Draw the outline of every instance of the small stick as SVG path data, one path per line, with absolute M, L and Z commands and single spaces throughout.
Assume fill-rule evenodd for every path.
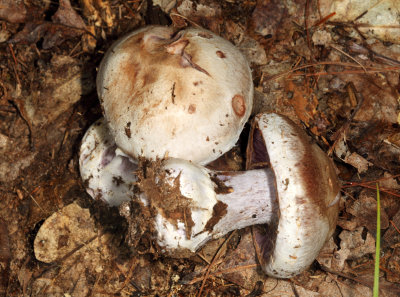
M 208 278 L 209 277 L 211 268 L 212 268 L 224 249 L 223 249 L 227 243 L 232 238 L 233 234 L 235 234 L 236 230 L 229 235 L 229 236 L 219 248 L 217 252 L 214 256 L 211 262 L 208 266 L 206 271 L 198 294 L 197 297 L 200 297 L 202 293 L 205 283 Z
M 13 48 L 11 44 L 9 44 L 9 48 L 14 61 L 13 68 L 18 85 L 21 85 L 21 80 L 20 82 L 19 76 L 17 72 L 16 66 L 18 63 L 14 53 Z

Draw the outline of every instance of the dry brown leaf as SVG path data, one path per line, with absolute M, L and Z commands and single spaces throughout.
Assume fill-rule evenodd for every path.
M 71 6 L 69 0 L 62 0 L 57 11 L 52 17 L 52 22 L 47 22 L 42 20 L 38 22 L 27 22 L 22 30 L 15 34 L 9 43 L 22 43 L 29 44 L 38 42 L 43 36 L 43 42 L 42 46 L 45 50 L 59 45 L 68 39 L 80 36 L 86 32 L 86 26 L 82 19 Z
M 61 260 L 76 249 L 83 245 L 90 244 L 97 235 L 97 231 L 95 227 L 93 218 L 91 217 L 88 209 L 84 209 L 75 203 L 72 203 L 58 212 L 53 214 L 44 222 L 36 236 L 34 243 L 34 251 L 37 260 L 47 263 L 57 262 Z
M 382 246 L 387 247 L 391 247 L 395 248 L 400 247 L 400 211 L 398 211 L 391 220 L 389 229 L 384 234 L 382 242 Z
M 371 234 L 375 235 L 376 231 L 376 220 L 377 208 L 376 193 L 368 190 L 363 190 L 360 194 L 359 198 L 350 206 L 346 208 L 347 212 L 354 216 L 357 223 L 357 227 L 361 226 L 366 227 Z M 387 229 L 389 226 L 389 220 L 385 210 L 381 207 L 381 229 Z
M 390 258 L 387 265 L 388 270 L 387 273 L 387 277 L 386 277 L 389 282 L 393 282 L 400 283 L 400 247 L 394 249 L 393 253 Z
M 11 23 L 21 23 L 25 22 L 27 15 L 27 10 L 23 0 L 0 0 L 0 19 L 3 19 Z
M 373 165 L 373 164 L 355 152 L 353 152 L 345 157 L 344 160 L 346 163 L 356 168 L 359 173 L 363 173 L 367 171 L 369 167 Z
M 340 246 L 340 250 L 335 253 L 335 258 L 337 261 L 337 265 L 338 269 L 344 269 L 346 260 L 357 259 L 365 255 L 375 253 L 375 241 L 371 234 L 367 233 L 366 236 L 363 231 L 365 227 L 360 227 L 353 231 L 349 231 L 343 230 L 339 236 L 341 240 Z
M 400 27 L 398 17 L 398 13 L 400 10 L 400 2 L 397 0 L 387 0 L 383 1 L 369 0 L 344 0 L 340 1 L 330 0 L 319 0 L 319 11 L 323 17 L 335 12 L 335 14 L 330 19 L 331 21 L 346 22 L 356 25 L 359 31 L 372 37 L 379 38 L 385 41 L 399 43 L 400 39 Z
M 380 187 L 388 189 L 398 190 L 400 189 L 400 185 L 397 181 L 390 173 L 386 172 L 384 172 L 384 174 L 383 178 L 379 181 Z
M 83 11 L 84 16 L 88 19 L 90 24 L 94 24 L 95 26 L 100 27 L 103 20 L 108 28 L 113 26 L 114 15 L 112 13 L 109 1 L 97 0 L 80 0 Z
M 311 131 L 315 136 L 320 136 L 322 131 L 324 131 L 329 124 L 328 120 L 324 114 L 317 110 L 319 103 L 317 97 L 312 88 L 305 84 L 300 86 L 293 81 L 287 81 L 286 84 L 285 90 L 287 94 L 290 94 L 290 99 L 288 99 L 289 104 L 292 105 L 297 116 Z
M 269 36 L 274 35 L 279 25 L 281 24 L 284 14 L 287 13 L 287 9 L 282 1 L 276 0 L 270 1 L 258 1 L 254 10 L 252 14 L 251 22 L 251 26 L 253 27 L 255 32 L 263 36 Z

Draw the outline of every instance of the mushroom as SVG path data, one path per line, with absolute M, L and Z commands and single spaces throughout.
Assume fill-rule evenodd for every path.
M 311 142 L 306 134 L 286 117 L 272 113 L 265 113 L 256 116 L 250 136 L 248 164 L 252 168 L 259 168 L 241 172 L 215 172 L 185 160 L 171 158 L 153 166 L 149 166 L 139 178 L 138 186 L 142 192 L 140 197 L 149 213 L 149 228 L 155 232 L 158 244 L 164 252 L 174 256 L 188 252 L 194 252 L 210 239 L 220 237 L 233 230 L 257 224 L 263 224 L 264 233 L 255 228 L 254 237 L 257 254 L 263 269 L 268 275 L 283 278 L 292 277 L 307 268 L 316 257 L 335 229 L 340 195 L 340 188 L 332 162 L 317 145 Z M 123 204 L 121 213 L 130 221 L 129 204 Z
M 334 231 L 338 213 L 339 189 L 338 180 L 332 163 L 317 145 L 310 142 L 306 134 L 287 118 L 273 113 L 257 115 L 253 123 L 248 150 L 248 170 L 244 172 L 214 172 L 201 166 L 215 159 L 233 146 L 250 114 L 253 90 L 250 68 L 240 52 L 227 41 L 206 30 L 191 28 L 176 32 L 167 27 L 149 26 L 136 31 L 117 41 L 106 54 L 101 64 L 97 78 L 97 87 L 105 117 L 91 127 L 83 139 L 79 163 L 81 174 L 87 186 L 88 193 L 95 198 L 99 197 L 112 205 L 120 205 L 120 211 L 135 229 L 134 216 L 139 210 L 130 208 L 132 202 L 143 210 L 140 219 L 145 219 L 145 226 L 155 238 L 162 250 L 171 255 L 195 251 L 211 238 L 218 238 L 233 230 L 254 225 L 263 225 L 263 232 L 255 228 L 254 237 L 257 254 L 263 269 L 268 275 L 285 278 L 298 274 L 312 263 L 325 242 Z M 153 161 L 136 175 L 136 161 L 140 156 Z M 133 234 L 144 235 L 142 230 Z
M 207 164 L 232 148 L 236 142 L 251 112 L 253 96 L 253 83 L 249 65 L 239 50 L 228 41 L 204 29 L 190 28 L 176 32 L 171 27 L 149 26 L 133 32 L 115 42 L 103 58 L 97 76 L 97 91 L 112 135 L 118 148 L 133 159 L 144 157 L 148 159 L 162 158 L 166 156 L 185 159 L 200 164 Z
M 263 233 L 256 230 L 253 234 L 258 258 L 264 271 L 271 276 L 283 278 L 288 278 L 298 274 L 309 266 L 316 257 L 326 241 L 332 236 L 335 229 L 338 216 L 340 195 L 340 186 L 333 163 L 327 156 L 316 144 L 311 142 L 307 134 L 287 118 L 277 114 L 271 113 L 256 116 L 250 137 L 250 147 L 247 160 L 250 167 L 265 163 L 269 163 L 275 175 L 275 180 L 279 203 L 279 216 L 267 224 Z M 266 155 L 260 154 L 265 147 Z M 261 143 L 261 150 L 256 149 Z
M 80 173 L 85 185 L 87 193 L 95 199 L 99 199 L 105 201 L 111 206 L 118 206 L 124 201 L 130 201 L 134 196 L 133 192 L 134 184 L 137 180 L 137 176 L 133 172 L 137 169 L 137 165 L 133 160 L 118 149 L 110 133 L 105 119 L 101 118 L 91 125 L 83 137 L 80 149 L 79 160 Z
M 185 257 L 193 253 L 212 238 L 218 238 L 233 230 L 239 229 L 252 225 L 268 223 L 278 213 L 276 197 L 275 182 L 273 172 L 270 168 L 238 172 L 214 172 L 202 166 L 183 159 L 169 158 L 160 162 L 151 163 L 143 170 L 145 174 L 140 174 L 138 184 L 141 191 L 140 200 L 144 202 L 143 213 L 149 210 L 147 221 L 151 223 L 148 227 L 156 234 L 158 245 L 163 253 L 176 257 Z M 122 215 L 136 226 L 135 218 L 130 217 L 128 204 L 123 203 L 120 208 Z M 135 238 L 130 242 L 138 242 Z

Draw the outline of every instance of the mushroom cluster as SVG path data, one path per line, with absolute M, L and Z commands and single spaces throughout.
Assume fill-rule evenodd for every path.
M 262 225 L 264 230 L 255 229 L 254 240 L 258 258 L 265 272 L 270 276 L 288 278 L 300 273 L 310 265 L 335 229 L 338 212 L 339 184 L 332 162 L 316 144 L 312 143 L 306 134 L 286 117 L 273 113 L 258 114 L 253 121 L 247 151 L 247 172 L 214 172 L 203 166 L 221 155 L 233 147 L 250 115 L 253 95 L 253 88 L 250 67 L 237 49 L 227 41 L 206 30 L 191 28 L 176 32 L 167 27 L 149 26 L 134 32 L 117 41 L 106 54 L 100 66 L 97 81 L 98 92 L 105 116 L 91 126 L 83 138 L 79 160 L 81 175 L 91 196 L 105 201 L 112 206 L 120 206 L 121 215 L 132 218 L 132 201 L 145 215 L 148 227 L 163 252 L 173 255 L 195 252 L 210 239 L 220 237 L 233 230 L 255 225 Z M 153 161 L 143 170 L 137 164 L 139 158 Z

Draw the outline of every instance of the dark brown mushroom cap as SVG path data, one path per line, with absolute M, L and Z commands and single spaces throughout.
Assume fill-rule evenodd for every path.
M 275 174 L 279 205 L 279 216 L 260 233 L 260 229 L 255 229 L 254 235 L 258 257 L 265 272 L 271 276 L 285 278 L 289 278 L 299 273 L 308 267 L 317 256 L 324 243 L 331 237 L 335 229 L 337 220 L 340 194 L 339 182 L 332 162 L 322 150 L 314 143 L 310 139 L 303 130 L 286 117 L 272 113 L 264 113 L 256 116 L 252 129 L 250 151 L 250 163 L 269 163 Z M 266 153 L 266 158 L 262 159 L 260 154 L 255 153 L 254 146 L 264 146 Z

